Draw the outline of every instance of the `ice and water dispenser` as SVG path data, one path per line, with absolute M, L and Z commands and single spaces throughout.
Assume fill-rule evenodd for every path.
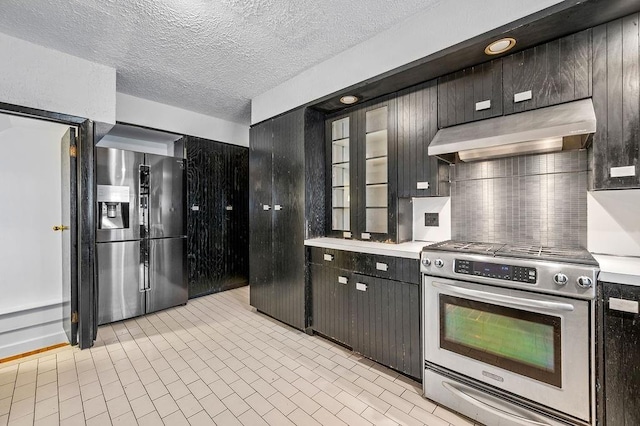
M 129 196 L 130 188 L 127 186 L 103 185 L 97 185 L 98 210 L 99 214 L 98 229 L 129 229 Z

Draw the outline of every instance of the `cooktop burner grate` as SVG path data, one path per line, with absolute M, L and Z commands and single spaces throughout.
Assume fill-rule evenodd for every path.
M 495 243 L 471 242 L 450 240 L 425 247 L 430 250 L 436 250 L 466 253 L 485 254 L 497 257 L 508 257 L 552 261 L 566 263 L 573 263 L 598 266 L 597 262 L 587 250 L 580 248 L 571 248 L 549 247 L 533 245 L 512 245 Z

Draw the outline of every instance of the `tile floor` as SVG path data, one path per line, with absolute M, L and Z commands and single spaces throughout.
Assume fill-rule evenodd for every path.
M 0 425 L 163 425 L 270 425 L 287 426 L 392 424 L 442 426 L 468 426 L 472 423 L 421 397 L 419 384 L 319 337 L 306 335 L 254 311 L 248 304 L 248 287 L 191 300 L 188 305 L 100 328 L 95 347 L 84 351 L 68 347 L 0 365 Z

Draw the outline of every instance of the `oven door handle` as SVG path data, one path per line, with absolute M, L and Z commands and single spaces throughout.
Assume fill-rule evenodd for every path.
M 574 311 L 574 306 L 569 303 L 546 301 L 522 298 L 511 296 L 464 288 L 441 283 L 437 282 L 433 282 L 432 285 L 437 288 L 443 289 L 455 294 L 466 296 L 471 296 L 482 300 L 524 307 L 543 309 L 553 311 L 558 311 L 569 312 Z
M 477 407 L 493 414 L 511 421 L 514 421 L 520 424 L 540 426 L 550 426 L 549 424 L 517 415 L 496 407 L 480 400 L 464 392 L 448 382 L 442 381 L 442 386 L 454 395 L 472 404 Z

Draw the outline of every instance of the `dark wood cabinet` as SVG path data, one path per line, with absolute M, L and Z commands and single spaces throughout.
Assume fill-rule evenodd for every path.
M 461 70 L 455 73 L 438 78 L 438 126 L 442 128 L 479 120 L 503 115 L 502 90 L 502 59 L 496 59 L 489 62 Z
M 623 189 L 640 187 L 640 167 L 638 163 L 640 154 L 640 57 L 639 14 L 634 14 L 597 27 L 593 28 L 593 100 L 597 121 L 597 130 L 593 138 L 593 151 L 594 189 Z
M 401 242 L 411 239 L 411 206 L 409 200 L 402 201 L 398 199 L 397 121 L 397 114 L 395 96 L 385 97 L 360 105 L 338 115 L 333 115 L 327 118 L 325 129 L 327 141 L 327 178 L 326 188 L 328 212 L 326 234 L 332 236 L 368 240 Z
M 554 105 L 590 97 L 592 93 L 592 64 L 591 31 L 590 29 L 507 56 L 503 58 L 503 109 L 505 115 Z
M 397 96 L 397 189 L 399 198 L 404 198 L 428 196 L 449 196 L 449 166 L 435 157 L 429 156 L 427 148 L 438 130 L 438 104 L 437 81 L 433 80 L 399 92 Z
M 610 304 L 611 299 L 620 299 L 633 302 L 640 303 L 640 287 L 627 285 L 608 283 L 601 283 L 603 296 L 601 303 L 603 320 L 601 330 L 603 336 L 599 339 L 601 344 L 601 365 L 604 371 L 600 375 L 604 392 L 604 404 L 599 404 L 600 408 L 604 405 L 604 423 L 608 426 L 628 426 L 640 424 L 640 358 L 640 315 L 614 309 Z
M 352 279 L 352 322 L 353 350 L 382 364 L 416 378 L 420 378 L 422 373 L 420 334 L 420 285 L 413 283 L 408 283 L 358 274 L 353 274 Z
M 226 290 L 248 284 L 249 275 L 248 240 L 249 207 L 248 202 L 248 148 L 236 146 L 188 136 L 186 142 L 187 174 L 187 243 L 189 298 Z
M 311 202 L 316 197 L 324 198 L 324 175 L 320 173 L 321 184 L 305 179 L 305 164 L 312 158 L 320 157 L 320 161 L 324 159 L 324 146 L 322 138 L 317 136 L 322 134 L 323 119 L 321 115 L 311 110 L 299 109 L 252 127 L 250 135 L 250 285 L 250 303 L 259 310 L 298 329 L 306 328 L 306 300 L 304 239 L 317 236 L 324 228 L 324 205 Z
M 312 327 L 314 331 L 350 347 L 355 351 L 382 364 L 419 379 L 422 375 L 420 321 L 420 278 L 418 260 L 319 248 L 308 248 L 312 304 Z

